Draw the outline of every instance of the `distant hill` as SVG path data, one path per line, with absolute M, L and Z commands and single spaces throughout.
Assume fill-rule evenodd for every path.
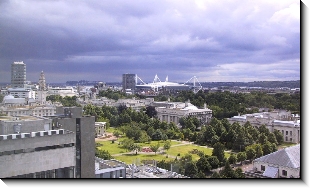
M 206 88 L 219 87 L 232 87 L 236 86 L 241 87 L 253 87 L 272 88 L 279 88 L 283 87 L 294 88 L 300 88 L 300 80 L 297 80 L 293 81 L 263 81 L 245 82 L 203 82 L 199 83 L 204 87 Z

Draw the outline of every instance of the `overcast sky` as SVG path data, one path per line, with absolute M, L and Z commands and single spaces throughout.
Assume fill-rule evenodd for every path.
M 134 73 L 146 82 L 153 80 L 156 73 L 163 82 L 168 74 L 170 81 L 185 82 L 195 75 L 200 82 L 219 81 L 251 81 L 274 80 L 300 80 L 300 0 L 294 0 L 130 0 L 89 0 L 85 1 L 69 0 L 64 1 L 48 0 L 0 0 L 0 82 L 10 82 L 10 74 L 11 64 L 15 61 L 23 61 L 27 66 L 27 80 L 38 81 L 41 71 L 44 71 L 47 83 L 64 82 L 71 80 L 82 80 L 112 82 L 121 82 L 121 76 L 125 73 Z

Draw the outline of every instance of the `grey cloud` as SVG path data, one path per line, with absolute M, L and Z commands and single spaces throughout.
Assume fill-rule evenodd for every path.
M 110 81 L 114 78 L 120 79 L 120 75 L 124 73 L 136 73 L 151 81 L 156 73 L 166 75 L 177 80 L 184 80 L 196 74 L 203 76 L 204 82 L 209 79 L 205 74 L 211 75 L 213 71 L 217 71 L 216 66 L 223 64 L 242 62 L 257 64 L 267 64 L 299 58 L 300 52 L 300 19 L 293 13 L 299 5 L 299 1 L 295 0 L 283 1 L 275 3 L 268 1 L 200 1 L 113 1 L 39 1 L 30 0 L 26 1 L 1 1 L 0 11 L 4 14 L 0 14 L 0 54 L 1 66 L 5 66 L 9 72 L 11 62 L 22 59 L 27 65 L 30 80 L 37 80 L 34 76 L 36 71 L 44 69 L 50 71 L 49 75 L 59 75 L 52 80 L 66 81 L 65 76 L 58 76 L 62 74 L 69 76 L 67 80 L 77 78 L 94 80 L 98 77 L 104 81 Z M 257 74 L 257 80 L 264 77 L 274 79 L 268 72 Z M 1 75 L 0 80 L 10 80 Z M 233 70 L 224 73 L 234 75 Z M 247 77 L 247 72 L 242 72 L 244 78 Z M 290 6 L 293 2 L 297 5 Z M 223 77 L 218 80 L 230 77 Z

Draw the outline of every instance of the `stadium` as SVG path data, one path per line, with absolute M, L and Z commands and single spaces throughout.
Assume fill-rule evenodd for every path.
M 168 79 L 168 75 L 165 80 L 165 81 L 162 82 L 156 74 L 154 79 L 152 83 L 146 83 L 140 78 L 136 75 L 136 83 L 138 83 L 138 78 L 141 82 L 141 84 L 136 84 L 136 90 L 151 90 L 156 92 L 162 90 L 168 91 L 177 90 L 193 90 L 195 93 L 199 91 L 202 87 L 198 80 L 195 76 L 190 79 L 186 82 L 182 84 L 183 83 L 169 82 Z

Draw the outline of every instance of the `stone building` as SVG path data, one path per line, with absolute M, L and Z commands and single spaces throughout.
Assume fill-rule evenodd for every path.
M 258 175 L 258 177 L 269 178 L 300 178 L 300 144 L 297 144 L 297 145 L 285 148 L 261 157 L 254 160 L 253 163 L 253 168 L 251 171 L 247 171 L 245 174 L 249 176 L 254 176 Z
M 273 131 L 278 130 L 282 133 L 284 141 L 284 142 L 299 143 L 300 141 L 300 117 L 301 116 L 292 114 L 288 111 L 280 110 L 276 110 L 272 112 L 266 112 L 250 114 L 240 115 L 232 117 L 233 118 L 228 118 L 228 120 L 231 124 L 235 122 L 237 122 L 242 125 L 243 125 L 248 121 L 253 126 L 257 128 L 258 128 L 263 125 L 266 125 L 270 132 L 275 132 Z
M 196 117 L 202 123 L 209 123 L 211 119 L 212 115 L 212 110 L 208 109 L 205 103 L 204 108 L 200 109 L 193 105 L 188 101 L 184 103 L 180 102 L 172 102 L 166 101 L 168 102 L 154 102 L 150 105 L 155 106 L 157 113 L 157 117 L 158 117 L 160 121 L 166 121 L 167 123 L 174 122 L 177 126 L 179 123 L 180 118 L 185 117 L 191 116 L 192 117 Z

